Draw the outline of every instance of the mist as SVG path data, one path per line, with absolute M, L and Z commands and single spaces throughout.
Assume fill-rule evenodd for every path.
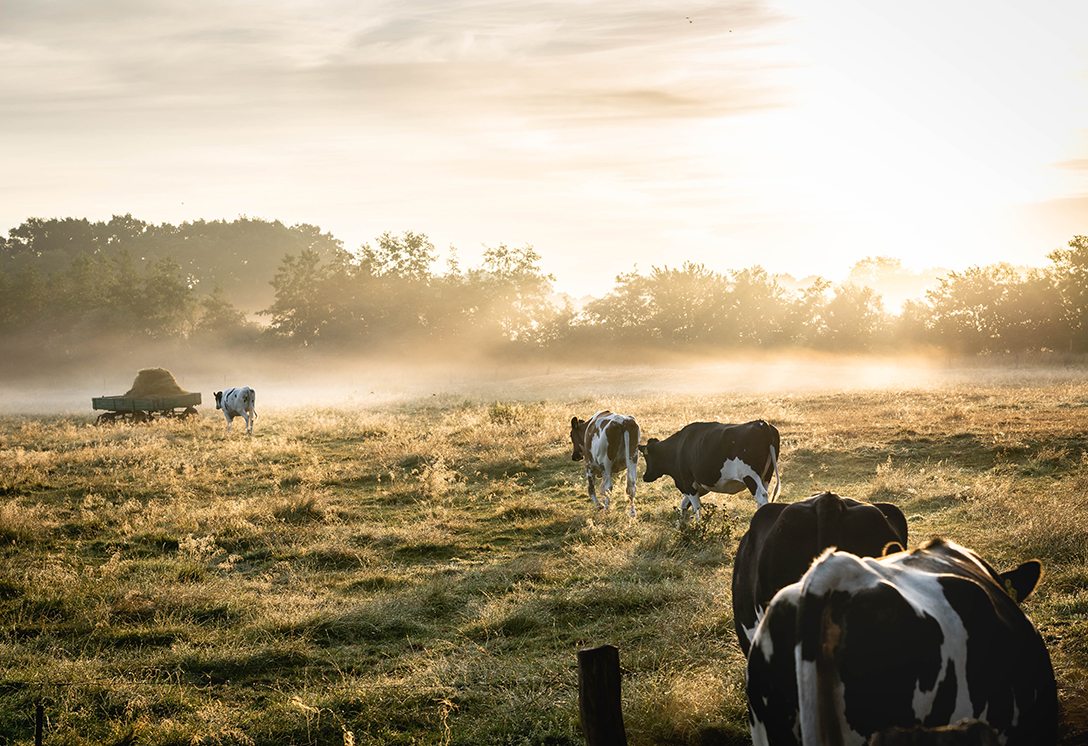
M 518 358 L 417 353 L 394 356 L 335 355 L 295 351 L 235 353 L 225 349 L 185 350 L 169 345 L 143 345 L 137 348 L 114 348 L 71 365 L 37 365 L 26 359 L 19 374 L 0 379 L 0 413 L 7 415 L 62 415 L 93 422 L 92 397 L 123 395 L 142 368 L 160 367 L 169 370 L 183 389 L 202 395 L 201 416 L 216 416 L 213 392 L 246 385 L 256 389 L 258 411 L 301 411 L 316 409 L 388 409 L 433 404 L 562 400 L 591 413 L 627 397 L 713 396 L 746 395 L 784 399 L 796 394 L 837 393 L 878 389 L 909 390 L 951 387 L 1073 382 L 1083 378 L 1082 367 L 1048 365 L 1045 358 L 1023 359 L 1016 366 L 984 364 L 977 360 L 918 355 L 890 356 L 787 352 L 701 357 L 646 351 L 643 355 L 566 357 L 537 355 Z

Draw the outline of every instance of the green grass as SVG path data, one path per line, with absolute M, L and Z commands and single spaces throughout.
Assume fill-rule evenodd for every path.
M 227 435 L 221 418 L 95 429 L 88 417 L 0 416 L 0 744 L 32 744 L 34 702 L 46 704 L 49 744 L 108 744 L 128 739 L 147 744 L 579 744 L 576 653 L 609 642 L 620 649 L 626 729 L 630 744 L 728 744 L 748 742 L 742 660 L 734 635 L 730 595 L 733 555 L 756 505 L 749 495 L 709 497 L 703 524 L 676 526 L 677 493 L 668 480 L 638 485 L 638 519 L 591 510 L 580 465 L 570 462 L 568 421 L 605 407 L 637 416 L 645 437 L 664 437 L 690 421 L 767 419 L 782 431 L 782 500 L 793 501 L 826 489 L 848 497 L 897 503 L 908 517 L 912 544 L 939 533 L 975 549 L 1001 570 L 1034 556 L 1047 565 L 1043 585 L 1024 606 L 1049 644 L 1060 686 L 1063 743 L 1082 743 L 1088 730 L 1088 421 L 1083 417 L 1088 385 L 1064 382 L 1037 385 L 991 384 L 910 390 L 752 395 L 555 396 L 546 401 L 445 396 L 375 408 L 263 408 L 255 436 Z

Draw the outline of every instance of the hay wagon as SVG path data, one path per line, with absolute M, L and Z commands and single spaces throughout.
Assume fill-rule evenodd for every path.
M 96 425 L 110 424 L 127 421 L 138 423 L 153 421 L 158 418 L 186 418 L 199 415 L 194 406 L 201 404 L 201 393 L 185 393 L 171 396 L 151 397 L 109 396 L 92 398 L 92 405 L 95 410 L 106 410 L 96 418 Z

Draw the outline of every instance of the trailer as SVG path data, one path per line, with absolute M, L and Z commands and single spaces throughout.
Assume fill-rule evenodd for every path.
M 201 404 L 201 393 L 186 393 L 177 395 L 150 398 L 146 397 L 106 396 L 92 398 L 92 407 L 96 410 L 106 410 L 97 417 L 95 424 L 102 425 L 123 422 L 143 423 L 163 418 L 173 418 L 186 419 L 190 417 L 199 416 L 195 406 Z

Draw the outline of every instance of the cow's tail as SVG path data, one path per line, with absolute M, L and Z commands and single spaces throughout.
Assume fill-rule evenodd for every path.
M 769 502 L 774 502 L 777 498 L 780 492 L 781 482 L 780 475 L 778 467 L 776 450 L 773 444 L 770 448 L 770 458 L 772 462 L 774 470 L 775 485 L 772 493 L 768 497 Z
M 255 409 L 255 392 L 252 388 L 248 392 L 248 402 L 251 415 L 254 420 L 257 418 L 257 413 Z
M 641 438 L 636 426 L 635 449 L 632 454 L 631 433 L 631 428 L 624 428 L 624 446 L 625 460 L 627 467 L 627 479 L 626 490 L 630 498 L 631 508 L 633 511 L 637 480 L 637 474 L 638 442 Z
M 826 746 L 842 746 L 844 739 L 843 705 L 839 672 L 841 638 L 844 633 L 842 608 L 832 600 L 830 593 L 822 596 L 802 598 L 798 618 L 798 625 L 801 641 L 794 651 L 798 689 L 799 721 L 802 743 Z

